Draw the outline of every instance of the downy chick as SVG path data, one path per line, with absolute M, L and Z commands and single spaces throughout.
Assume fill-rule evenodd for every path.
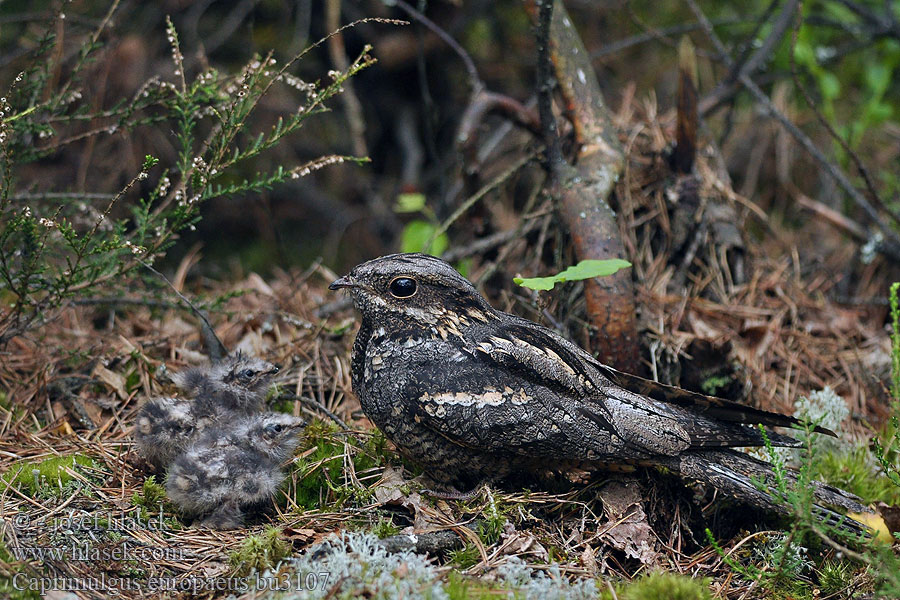
M 279 367 L 261 359 L 237 353 L 218 363 L 190 368 L 173 375 L 173 380 L 189 398 L 162 397 L 151 399 L 141 407 L 137 415 L 134 436 L 138 453 L 159 471 L 164 470 L 185 449 L 192 439 L 212 423 L 223 417 L 241 416 L 262 410 L 264 402 L 264 395 Z
M 181 390 L 198 401 L 209 403 L 217 409 L 234 410 L 246 413 L 252 413 L 263 409 L 265 392 L 271 384 L 273 377 L 278 371 L 279 367 L 262 359 L 246 355 L 239 352 L 216 363 L 189 368 L 174 375 L 173 380 Z
M 166 483 L 167 494 L 186 516 L 201 518 L 200 526 L 218 529 L 229 529 L 241 526 L 247 510 L 266 501 L 273 496 L 284 479 L 282 467 L 299 444 L 298 431 L 305 423 L 302 419 L 281 413 L 268 412 L 244 417 L 232 422 L 220 422 L 208 428 L 181 454 L 176 458 L 169 471 Z
M 191 399 L 168 397 L 158 397 L 150 400 L 141 407 L 136 417 L 134 435 L 137 452 L 159 471 L 164 470 L 178 454 L 184 450 L 198 431 L 202 431 L 215 420 L 216 414 L 208 409 L 207 405 L 200 406 Z

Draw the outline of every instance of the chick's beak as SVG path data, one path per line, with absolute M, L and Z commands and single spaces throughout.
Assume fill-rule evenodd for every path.
M 341 277 L 333 282 L 328 286 L 330 290 L 336 290 L 344 288 L 350 288 L 356 286 L 355 282 L 351 278 L 349 274 L 345 276 Z

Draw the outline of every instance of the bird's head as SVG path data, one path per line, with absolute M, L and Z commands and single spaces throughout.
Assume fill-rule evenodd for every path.
M 245 392 L 255 395 L 263 392 L 269 387 L 275 374 L 279 371 L 279 367 L 259 358 L 238 353 L 229 357 L 218 366 L 217 375 L 220 379 L 221 385 L 229 391 L 238 394 Z
M 365 262 L 353 268 L 349 274 L 334 281 L 328 289 L 348 289 L 356 307 L 362 314 L 364 320 L 371 319 L 375 322 L 384 323 L 397 322 L 406 323 L 411 321 L 426 327 L 432 327 L 448 321 L 458 327 L 460 319 L 467 321 L 477 320 L 485 322 L 494 317 L 494 310 L 468 280 L 461 275 L 450 265 L 441 259 L 426 254 L 408 253 L 388 255 Z
M 280 413 L 262 413 L 253 417 L 249 435 L 255 447 L 280 461 L 287 459 L 300 443 L 299 430 L 307 424 L 302 418 Z

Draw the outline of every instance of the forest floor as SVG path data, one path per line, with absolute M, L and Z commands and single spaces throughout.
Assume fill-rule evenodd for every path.
M 282 273 L 267 282 L 254 273 L 231 285 L 210 284 L 204 295 L 228 297 L 212 320 L 227 348 L 260 356 L 281 365 L 272 405 L 316 421 L 293 465 L 283 497 L 246 530 L 214 531 L 183 526 L 148 478 L 152 473 L 133 451 L 131 434 L 136 410 L 146 398 L 175 391 L 165 374 L 205 361 L 198 328 L 191 314 L 160 306 L 85 304 L 67 309 L 37 335 L 14 339 L 6 351 L 2 375 L 7 407 L 1 412 L 0 471 L 21 476 L 0 495 L 6 530 L 6 567 L 19 585 L 59 577 L 120 588 L 123 597 L 137 597 L 151 586 L 189 586 L 217 598 L 228 590 L 209 591 L 203 586 L 250 586 L 250 596 L 274 585 L 324 586 L 321 595 L 345 594 L 337 578 L 326 584 L 329 566 L 301 581 L 285 571 L 266 584 L 248 579 L 248 564 L 268 567 L 339 532 L 368 531 L 382 537 L 439 530 L 453 531 L 434 566 L 420 565 L 416 575 L 420 592 L 440 581 L 466 596 L 487 589 L 513 589 L 511 567 L 553 569 L 542 581 L 627 579 L 654 567 L 712 580 L 711 591 L 721 598 L 755 597 L 755 583 L 735 575 L 703 534 L 705 525 L 719 532 L 722 550 L 746 558 L 779 536 L 779 521 L 715 502 L 696 503 L 702 496 L 665 477 L 598 474 L 562 492 L 483 489 L 472 501 L 444 501 L 417 492 L 414 466 L 404 465 L 361 412 L 350 385 L 349 354 L 357 320 L 351 308 L 325 288 L 336 275 L 319 266 L 304 273 Z M 672 319 L 671 306 L 682 312 L 691 330 L 666 329 L 665 336 L 682 347 L 730 344 L 761 407 L 791 413 L 793 400 L 829 385 L 845 399 L 852 413 L 840 435 L 846 444 L 865 439 L 867 423 L 883 420 L 886 407 L 863 380 L 889 360 L 889 337 L 872 320 L 873 306 L 838 306 L 824 299 L 826 278 L 796 276 L 790 256 L 769 261 L 753 285 L 720 302 L 642 294 L 644 309 Z M 49 548 L 83 549 L 82 560 L 33 554 Z M 323 407 L 349 426 L 346 432 L 316 407 Z M 847 582 L 865 589 L 867 576 L 861 572 Z M 483 578 L 492 583 L 470 583 L 452 572 Z M 384 583 L 368 582 L 374 595 Z
M 256 597 L 280 590 L 288 597 L 550 597 L 655 598 L 847 597 L 872 591 L 875 575 L 830 547 L 807 547 L 804 540 L 786 540 L 791 556 L 778 550 L 785 537 L 785 521 L 741 507 L 663 473 L 594 473 L 554 490 L 487 489 L 466 501 L 439 500 L 421 491 L 415 465 L 405 464 L 362 413 L 350 385 L 349 355 L 358 320 L 350 304 L 326 287 L 338 275 L 317 264 L 302 272 L 278 272 L 267 280 L 250 272 L 231 282 L 195 280 L 188 289 L 195 298 L 220 299 L 209 318 L 226 348 L 262 357 L 282 366 L 268 400 L 274 409 L 308 417 L 312 422 L 291 466 L 283 493 L 246 528 L 215 532 L 185 524 L 166 501 L 157 475 L 136 455 L 131 438 L 136 411 L 147 398 L 175 392 L 170 373 L 207 361 L 197 319 L 174 302 L 140 298 L 81 298 L 38 330 L 12 340 L 3 352 L 0 383 L 0 468 L 7 483 L 0 492 L 3 535 L 0 590 L 14 597 L 37 597 L 41 589 L 72 590 L 80 597 L 106 597 L 113 589 L 125 599 L 149 596 Z M 809 398 L 845 405 L 847 418 L 837 423 L 841 441 L 821 458 L 833 462 L 831 483 L 847 486 L 870 502 L 896 504 L 897 491 L 878 487 L 867 441 L 888 419 L 891 342 L 885 326 L 888 302 L 878 295 L 890 285 L 877 262 L 847 274 L 854 255 L 827 226 L 811 221 L 800 230 L 782 231 L 757 214 L 762 242 L 748 247 L 744 281 L 732 282 L 714 255 L 685 282 L 686 294 L 669 292 L 679 272 L 651 241 L 652 232 L 669 226 L 665 190 L 651 160 L 624 178 L 617 195 L 639 203 L 624 209 L 626 242 L 635 265 L 640 315 L 650 374 L 791 415 Z M 495 307 L 541 318 L 555 308 L 509 282 L 493 299 Z M 666 145 L 661 132 L 648 125 L 628 137 L 644 149 L 631 152 L 634 164 Z M 736 563 L 779 573 L 784 579 L 773 584 L 739 574 Z M 735 199 L 707 170 L 701 185 L 708 193 Z M 189 255 L 175 273 L 175 286 L 181 289 L 197 255 Z M 702 583 L 642 576 L 658 570 L 689 576 Z M 524 260 L 501 265 L 501 272 L 525 271 Z M 470 278 L 495 264 L 471 264 Z M 516 239 L 499 256 L 526 256 L 515 252 Z M 428 561 L 409 550 L 430 548 Z M 643 588 L 623 584 L 636 577 Z M 708 542 L 707 527 L 719 543 Z

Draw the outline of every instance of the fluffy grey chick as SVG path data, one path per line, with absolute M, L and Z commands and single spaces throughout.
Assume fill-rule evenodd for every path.
M 191 399 L 167 397 L 158 397 L 148 401 L 139 410 L 136 418 L 134 435 L 137 452 L 159 471 L 164 470 L 187 446 L 195 435 L 215 420 L 217 416 L 208 405 L 199 405 Z
M 185 449 L 192 439 L 212 423 L 225 416 L 243 415 L 261 411 L 264 403 L 264 394 L 278 370 L 277 366 L 262 359 L 237 353 L 220 362 L 205 366 L 189 368 L 173 375 L 173 380 L 190 398 L 161 397 L 153 399 L 144 404 L 138 412 L 134 436 L 138 453 L 159 471 L 164 470 Z
M 189 368 L 174 375 L 173 380 L 183 392 L 199 401 L 211 404 L 214 410 L 220 408 L 248 413 L 263 410 L 265 393 L 272 382 L 273 377 L 279 370 L 278 366 L 256 357 L 245 355 L 239 352 L 226 358 L 219 362 L 208 365 Z
M 166 482 L 166 490 L 169 497 L 187 517 L 202 517 L 201 526 L 217 529 L 229 529 L 241 526 L 247 509 L 265 502 L 276 492 L 284 477 L 282 466 L 299 444 L 298 431 L 305 423 L 302 419 L 281 413 L 267 412 L 244 417 L 232 422 L 220 422 L 210 427 L 176 458 L 169 471 Z

